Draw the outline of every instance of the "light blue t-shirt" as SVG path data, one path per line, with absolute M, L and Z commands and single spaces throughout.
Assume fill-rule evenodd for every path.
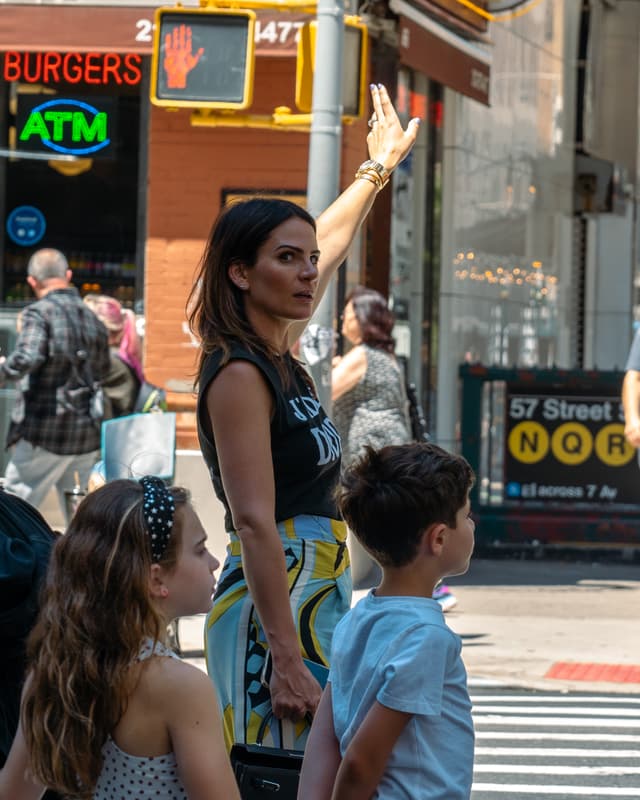
M 335 733 L 343 755 L 362 721 L 375 701 L 389 708 L 413 714 L 395 745 L 374 798 L 378 800 L 469 800 L 471 789 L 473 768 L 474 734 L 465 670 L 461 657 L 461 639 L 447 627 L 439 603 L 429 598 L 407 597 L 378 597 L 372 592 L 360 601 L 338 624 L 333 637 L 330 676 Z

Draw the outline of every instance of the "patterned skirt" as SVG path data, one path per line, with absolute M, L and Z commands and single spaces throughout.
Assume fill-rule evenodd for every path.
M 240 542 L 236 533 L 232 533 L 225 561 L 211 611 L 206 624 L 206 656 L 208 672 L 215 686 L 222 711 L 226 744 L 229 749 L 234 742 L 255 743 L 262 723 L 271 713 L 270 692 L 260 681 L 268 646 L 264 632 L 246 585 L 242 565 Z M 346 540 L 346 527 L 343 522 L 323 517 L 301 515 L 278 524 L 286 561 L 291 609 L 296 626 L 302 657 L 328 666 L 333 632 L 337 623 L 351 606 L 351 578 Z M 298 723 L 272 718 L 266 723 L 263 743 L 268 746 L 304 749 L 309 727 L 305 720 Z

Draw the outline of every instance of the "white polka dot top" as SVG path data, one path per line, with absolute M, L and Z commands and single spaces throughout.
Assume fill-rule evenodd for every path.
M 102 770 L 94 791 L 93 800 L 178 800 L 188 796 L 177 774 L 177 764 L 173 752 L 155 757 L 141 757 L 133 756 L 121 750 L 109 736 L 103 748 L 104 761 Z M 178 658 L 176 654 L 158 641 L 154 647 L 151 640 L 145 640 L 138 656 L 139 661 L 144 660 L 154 655 Z

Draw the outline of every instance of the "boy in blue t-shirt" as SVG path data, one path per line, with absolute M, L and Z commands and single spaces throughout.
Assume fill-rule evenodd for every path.
M 427 442 L 368 449 L 365 455 L 344 473 L 338 495 L 342 516 L 365 549 L 378 561 L 384 571 L 381 583 L 340 621 L 334 634 L 329 680 L 318 709 L 307 744 L 298 797 L 304 800 L 468 800 L 472 788 L 474 733 L 460 638 L 447 627 L 441 608 L 431 595 L 439 579 L 467 571 L 474 544 L 474 523 L 470 515 L 469 491 L 475 478 L 466 460 Z

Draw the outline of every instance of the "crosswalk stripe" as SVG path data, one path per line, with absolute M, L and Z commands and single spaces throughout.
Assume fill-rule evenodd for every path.
M 586 702 L 590 704 L 597 703 L 603 703 L 613 705 L 619 704 L 632 705 L 636 704 L 640 706 L 640 695 L 635 697 L 623 696 L 614 697 L 582 695 L 564 695 L 560 696 L 536 695 L 527 696 L 523 695 L 508 695 L 471 695 L 472 703 L 501 702 L 540 703 L 541 699 L 547 702 L 552 699 L 554 703 L 558 703 L 562 704 L 567 703 Z
M 544 797 L 551 795 L 581 795 L 585 797 L 619 797 L 637 800 L 638 796 L 638 788 L 632 788 L 588 786 L 580 786 L 516 784 L 474 783 L 472 787 L 472 791 L 481 792 L 508 793 L 512 795 L 521 794 L 534 794 Z
M 558 740 L 576 742 L 597 742 L 640 743 L 640 735 L 626 734 L 614 734 L 606 732 L 595 733 L 567 732 L 546 732 L 530 731 L 521 733 L 514 731 L 505 732 L 476 730 L 476 740 L 483 739 L 507 739 L 511 741 L 520 739 L 527 740 Z
M 566 695 L 547 693 L 514 694 L 513 688 L 502 695 L 490 688 L 484 695 L 476 691 L 471 695 L 476 741 L 472 797 L 484 800 L 505 796 L 505 800 L 522 800 L 525 796 L 550 798 L 589 797 L 595 800 L 640 798 L 640 696 Z M 579 785 L 583 783 L 602 782 L 603 786 Z
M 620 750 L 550 747 L 490 747 L 476 746 L 475 751 L 476 756 L 515 756 L 534 757 L 543 756 L 551 758 L 573 757 L 592 758 L 640 758 L 640 749 L 634 750 Z
M 626 766 L 615 767 L 603 766 L 590 767 L 584 766 L 573 766 L 551 765 L 547 764 L 541 765 L 495 764 L 475 764 L 473 773 L 499 773 L 557 775 L 573 775 L 606 776 L 640 775 L 640 767 Z
M 571 717 L 544 717 L 512 716 L 500 714 L 481 714 L 473 716 L 476 724 L 500 724 L 506 726 L 545 726 L 568 727 L 602 727 L 625 728 L 640 728 L 640 720 L 636 719 Z
M 533 708 L 525 706 L 493 705 L 477 705 L 477 711 L 483 714 L 489 713 L 512 714 L 531 714 L 535 715 L 546 714 L 557 714 L 561 715 L 578 714 L 583 714 L 589 716 L 609 716 L 613 713 L 618 717 L 630 717 L 636 719 L 640 728 L 640 710 L 632 709 L 616 709 L 602 708 L 576 707 L 566 708 L 550 706 L 540 706 Z

